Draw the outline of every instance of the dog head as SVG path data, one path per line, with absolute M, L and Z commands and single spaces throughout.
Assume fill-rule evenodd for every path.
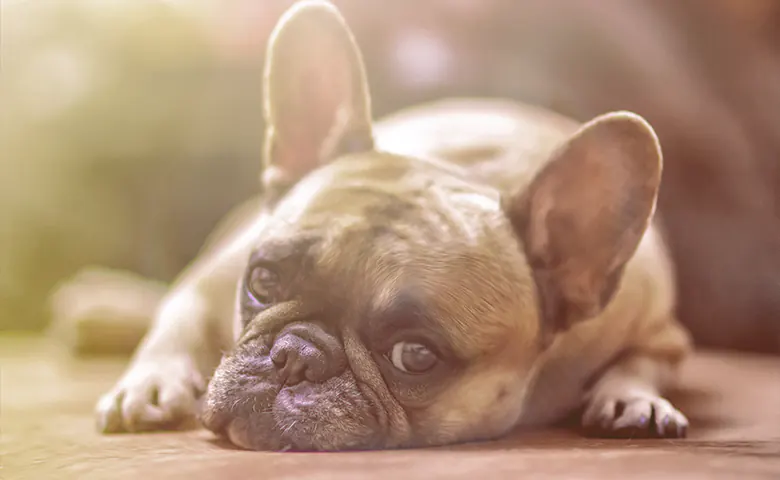
M 267 131 L 264 175 L 267 209 L 255 247 L 238 288 L 236 347 L 224 357 L 209 385 L 203 419 L 206 426 L 248 449 L 344 450 L 422 446 L 494 438 L 510 430 L 522 412 L 524 397 L 540 353 L 553 335 L 598 314 L 616 293 L 625 263 L 631 258 L 650 221 L 660 180 L 661 154 L 651 127 L 633 114 L 608 114 L 585 125 L 559 148 L 530 184 L 506 194 L 472 179 L 455 167 L 374 150 L 367 85 L 360 54 L 344 21 L 332 5 L 320 2 L 300 2 L 284 15 L 271 36 L 265 74 Z

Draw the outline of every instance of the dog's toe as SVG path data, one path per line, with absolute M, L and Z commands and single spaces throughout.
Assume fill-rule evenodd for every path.
M 122 406 L 122 414 L 123 430 L 129 432 L 136 432 L 156 429 L 174 420 L 170 412 L 162 409 L 153 403 L 152 398 L 154 387 L 149 388 L 140 388 L 126 392 Z
M 680 412 L 668 401 L 659 397 L 643 397 L 621 399 L 603 398 L 592 401 L 586 410 L 583 420 L 583 425 L 588 433 L 593 436 L 619 438 L 683 438 L 687 435 L 688 422 L 685 416 Z
M 653 408 L 651 402 L 640 400 L 626 402 L 620 415 L 616 415 L 612 422 L 611 429 L 622 434 L 627 434 L 644 432 L 648 429 L 652 419 L 653 413 Z
M 686 417 L 680 412 L 669 402 L 663 399 L 659 399 L 653 403 L 654 421 L 654 434 L 659 438 L 683 438 L 687 435 L 688 421 Z
M 583 416 L 583 427 L 590 429 L 597 429 L 606 427 L 612 422 L 615 415 L 615 411 L 617 406 L 617 401 L 610 399 L 606 399 L 602 402 L 591 402 Z
M 122 403 L 124 395 L 124 391 L 120 391 L 116 392 L 112 391 L 102 396 L 99 401 L 96 408 L 97 430 L 102 433 L 116 433 L 122 431 L 123 427 L 122 416 Z

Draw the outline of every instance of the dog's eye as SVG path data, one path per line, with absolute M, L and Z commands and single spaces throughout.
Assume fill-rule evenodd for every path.
M 439 360 L 437 356 L 426 346 L 420 343 L 406 342 L 402 341 L 394 344 L 389 356 L 390 360 L 394 367 L 406 373 L 418 374 L 427 372 L 433 368 Z
M 265 305 L 273 303 L 274 299 L 274 295 L 278 281 L 277 275 L 269 269 L 262 267 L 256 267 L 251 270 L 248 281 L 248 289 L 253 298 L 259 303 Z

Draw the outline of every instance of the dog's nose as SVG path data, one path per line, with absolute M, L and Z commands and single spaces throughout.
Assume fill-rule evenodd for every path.
M 276 367 L 281 381 L 287 385 L 295 385 L 305 380 L 316 383 L 324 381 L 343 372 L 346 365 L 346 358 L 340 343 L 335 337 L 327 333 L 319 326 L 312 324 L 294 324 L 287 327 L 278 335 L 270 352 L 270 357 Z

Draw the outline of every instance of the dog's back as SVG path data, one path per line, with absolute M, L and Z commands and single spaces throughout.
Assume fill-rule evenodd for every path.
M 376 145 L 379 149 L 414 157 L 435 158 L 454 163 L 468 170 L 473 179 L 483 181 L 504 191 L 518 188 L 526 184 L 550 156 L 551 152 L 576 130 L 577 122 L 544 109 L 507 101 L 487 99 L 448 99 L 409 108 L 380 120 L 375 126 Z

